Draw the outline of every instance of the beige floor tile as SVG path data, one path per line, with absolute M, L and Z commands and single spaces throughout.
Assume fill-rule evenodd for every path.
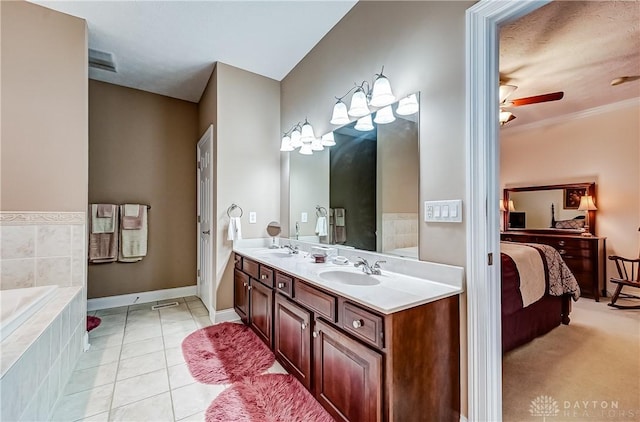
M 126 344 L 140 341 L 159 336 L 162 334 L 160 324 L 156 327 L 150 328 L 142 328 L 130 330 L 127 330 L 124 336 L 123 344 Z
M 162 337 L 164 338 L 165 348 L 181 347 L 183 340 L 194 331 L 184 331 L 177 333 L 168 335 Z
M 189 416 L 185 418 L 178 420 L 181 422 L 201 422 L 205 421 L 206 415 L 206 410 L 205 410 Z
M 129 305 L 128 311 L 130 312 L 138 310 L 151 310 L 152 306 L 157 304 L 157 301 L 152 301 L 150 302 L 137 303 L 132 305 Z
M 112 409 L 109 421 L 137 421 L 172 422 L 174 421 L 170 394 L 168 392 L 145 399 L 120 407 Z
M 194 320 L 200 329 L 201 328 L 202 328 L 213 325 L 212 321 L 210 320 L 209 316 L 194 316 Z
M 113 384 L 110 384 L 66 396 L 61 397 L 53 413 L 52 421 L 74 421 L 89 417 L 87 416 L 97 415 L 109 410 L 109 406 L 112 398 Z
M 115 381 L 116 373 L 118 365 L 117 362 L 112 362 L 104 365 L 73 371 L 67 384 L 64 391 L 64 395 L 67 395 L 90 389 L 107 384 L 111 384 Z
M 93 338 L 90 333 L 89 337 L 89 341 L 91 345 L 91 349 L 103 349 L 112 347 L 121 346 L 122 344 L 124 333 L 117 333 L 109 335 Z
M 125 330 L 125 335 L 131 331 L 138 330 L 156 330 L 156 331 L 160 328 L 161 324 L 159 319 L 155 319 L 157 320 L 153 320 L 141 321 L 141 320 L 129 323 L 127 323 Z
M 130 378 L 116 382 L 113 397 L 112 408 L 119 407 L 144 399 L 163 393 L 169 390 L 167 369 L 164 369 L 135 377 Z
M 187 305 L 189 309 L 199 308 L 204 306 L 203 302 L 199 299 L 195 300 L 186 302 Z
M 117 372 L 116 380 L 121 380 L 137 376 L 166 368 L 166 364 L 164 352 L 162 350 L 128 359 L 120 360 Z
M 95 316 L 102 317 L 102 316 L 126 313 L 128 309 L 128 306 L 123 306 L 121 307 L 111 308 L 99 310 L 95 311 Z
M 288 373 L 282 366 L 278 361 L 275 361 L 273 365 L 266 371 L 267 373 L 280 374 L 288 374 Z
M 77 422 L 108 422 L 109 418 L 109 411 L 102 413 L 84 418 L 80 420 L 76 421 Z M 204 421 L 204 419 L 201 420 Z
M 176 347 L 165 348 L 165 353 L 167 364 L 169 367 L 180 364 L 185 363 L 185 361 L 181 346 Z
M 162 322 L 162 330 L 163 336 L 166 336 L 174 334 L 182 333 L 186 331 L 191 332 L 195 331 L 198 327 L 193 319 L 180 321 L 170 322 Z
M 192 316 L 196 317 L 201 316 L 209 316 L 209 313 L 207 309 L 203 306 L 202 307 L 192 308 L 191 307 L 191 312 Z
M 108 335 L 116 334 L 124 332 L 125 326 L 124 321 L 122 324 L 116 325 L 107 325 L 101 324 L 97 327 L 90 331 L 90 337 L 94 338 L 103 336 Z
M 184 297 L 185 302 L 189 303 L 190 302 L 196 301 L 200 301 L 200 298 L 196 296 L 186 296 L 188 297 Z
M 82 353 L 75 369 L 77 370 L 86 369 L 91 367 L 98 366 L 118 361 L 121 353 L 121 346 L 115 346 L 103 349 L 96 349 L 92 347 L 86 352 Z
M 138 356 L 158 351 L 162 351 L 164 349 L 164 345 L 162 336 L 159 336 L 148 339 L 134 342 L 123 345 L 121 354 L 120 359 L 127 359 Z
M 172 390 L 181 387 L 188 385 L 197 381 L 192 377 L 186 363 L 168 367 L 168 369 L 170 386 Z
M 174 413 L 177 420 L 181 419 L 198 412 L 206 410 L 210 404 L 227 386 L 223 385 L 210 385 L 195 383 L 173 390 L 172 391 Z

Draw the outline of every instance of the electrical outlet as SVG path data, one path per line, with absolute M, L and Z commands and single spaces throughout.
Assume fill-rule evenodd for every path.
M 257 222 L 257 213 L 255 212 L 249 212 L 249 223 L 254 224 Z

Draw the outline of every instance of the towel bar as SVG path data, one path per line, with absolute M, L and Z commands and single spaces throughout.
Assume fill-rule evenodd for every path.
M 243 216 L 243 212 L 242 208 L 238 205 L 236 204 L 232 204 L 227 210 L 227 214 L 229 218 L 231 218 L 231 214 L 235 209 L 239 209 L 240 211 L 240 216 L 238 217 L 242 217 Z

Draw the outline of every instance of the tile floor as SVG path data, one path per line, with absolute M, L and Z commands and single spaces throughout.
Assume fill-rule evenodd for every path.
M 91 349 L 82 355 L 54 411 L 52 421 L 204 421 L 204 414 L 213 399 L 229 385 L 203 385 L 191 377 L 181 351 L 181 341 L 194 330 L 211 325 L 206 308 L 196 296 L 157 302 L 179 302 L 179 306 L 153 311 L 151 307 L 155 302 L 102 310 L 88 313 L 102 318 L 101 326 L 90 332 Z M 266 372 L 287 373 L 277 362 Z

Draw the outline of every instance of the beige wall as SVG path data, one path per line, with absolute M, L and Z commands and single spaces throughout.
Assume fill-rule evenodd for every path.
M 200 104 L 200 124 L 201 132 L 214 123 L 216 175 L 214 201 L 216 238 L 214 262 L 216 275 L 216 290 L 213 295 L 216 310 L 233 308 L 233 276 L 231 255 L 232 242 L 227 240 L 228 217 L 227 210 L 232 203 L 238 204 L 245 211 L 241 220 L 243 238 L 267 237 L 266 226 L 271 221 L 280 219 L 280 138 L 279 134 L 280 110 L 277 106 L 280 102 L 280 84 L 274 80 L 221 63 L 218 63 Z M 249 224 L 249 212 L 257 212 L 257 223 Z
M 93 298 L 186 286 L 196 285 L 196 145 L 198 137 L 198 104 L 133 89 L 91 80 L 89 84 L 89 126 L 90 130 L 89 161 L 89 203 L 143 203 L 152 205 L 148 215 L 149 229 L 148 254 L 140 263 L 115 263 L 90 265 L 88 271 L 88 297 Z
M 627 108 L 570 120 L 560 123 L 529 130 L 504 130 L 501 134 L 501 185 L 544 185 L 560 183 L 589 182 L 595 181 L 597 190 L 596 204 L 598 208 L 596 234 L 607 238 L 607 253 L 636 258 L 639 248 L 640 204 L 640 108 L 636 105 Z M 606 272 L 608 277 L 618 274 L 610 261 Z
M 87 34 L 86 21 L 26 2 L 3 2 L 1 6 L 1 104 L 1 155 L 0 209 L 6 211 L 86 211 L 88 170 L 88 130 L 87 126 L 88 100 Z
M 401 2 L 387 1 L 383 2 L 359 2 L 351 10 L 281 82 L 281 128 L 287 128 L 307 116 L 319 135 L 334 129 L 329 123 L 335 96 L 343 95 L 354 83 L 371 78 L 383 65 L 397 98 L 420 90 L 420 205 L 426 200 L 461 199 L 465 198 L 465 135 L 464 131 L 465 101 L 465 12 L 475 1 L 450 1 Z M 419 223 L 420 259 L 435 262 L 464 266 L 466 261 L 465 224 Z M 461 298 L 461 393 L 462 413 L 466 415 L 466 299 L 464 294 Z M 282 161 L 282 188 L 288 188 L 288 158 Z M 288 219 L 288 207 L 282 206 L 282 220 Z M 281 203 L 288 205 L 285 194 Z

